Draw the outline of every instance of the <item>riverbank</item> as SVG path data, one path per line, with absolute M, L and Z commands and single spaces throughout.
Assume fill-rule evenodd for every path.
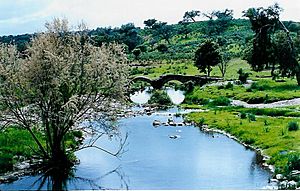
M 228 111 L 224 109 L 218 109 L 197 113 L 186 114 L 186 121 L 193 121 L 202 129 L 206 131 L 211 131 L 224 134 L 233 139 L 243 144 L 246 148 L 250 148 L 255 150 L 263 156 L 262 165 L 270 170 L 274 175 L 271 181 L 279 187 L 276 188 L 287 189 L 291 188 L 294 189 L 300 186 L 298 182 L 300 177 L 300 172 L 291 165 L 292 161 L 290 160 L 295 156 L 299 156 L 300 142 L 299 144 L 300 136 L 300 132 L 298 131 L 293 132 L 287 130 L 287 125 L 292 119 L 289 117 L 282 117 L 274 118 L 263 116 L 258 116 L 251 119 L 248 118 L 242 119 L 239 112 L 235 111 Z M 296 120 L 300 119 L 293 119 Z

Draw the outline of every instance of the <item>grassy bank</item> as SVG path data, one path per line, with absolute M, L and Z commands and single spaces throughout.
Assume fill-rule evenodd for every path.
M 0 138 L 0 174 L 8 171 L 12 171 L 13 167 L 16 163 L 21 162 L 25 160 L 30 160 L 34 161 L 37 154 L 38 148 L 36 143 L 33 139 L 29 132 L 20 128 L 16 126 L 11 126 L 7 128 L 2 130 L 1 129 Z M 83 134 L 79 131 L 73 131 L 68 134 L 66 140 L 66 147 L 73 149 L 77 148 L 82 142 L 81 142 Z M 33 131 L 42 144 L 44 144 L 44 137 L 42 133 L 36 129 L 33 129 Z M 70 157 L 75 157 L 74 155 Z
M 271 79 L 262 79 L 253 83 L 250 87 L 246 87 L 242 85 L 224 86 L 219 86 L 195 87 L 192 91 L 187 93 L 185 102 L 190 104 L 197 103 L 201 104 L 206 102 L 210 99 L 215 99 L 221 96 L 233 99 L 240 100 L 253 104 L 256 103 L 269 103 L 282 100 L 287 100 L 295 98 L 300 98 L 300 88 L 297 84 L 296 80 L 292 80 L 288 79 L 284 82 L 276 82 Z
M 131 77 L 138 76 L 146 76 L 150 78 L 157 78 L 162 75 L 167 74 L 172 74 L 195 75 L 207 75 L 204 73 L 199 71 L 194 65 L 193 56 L 188 60 L 180 60 L 176 61 L 168 60 L 164 60 L 150 63 L 145 66 L 132 66 L 131 71 Z M 242 68 L 244 72 L 251 73 L 249 78 L 254 80 L 258 79 L 262 77 L 270 76 L 270 71 L 268 70 L 257 72 L 252 71 L 250 65 L 246 61 L 239 58 L 234 58 L 228 62 L 227 72 L 224 77 L 225 80 L 234 79 L 238 79 L 237 71 Z M 216 66 L 212 68 L 211 76 L 221 76 L 220 68 Z
M 15 163 L 21 160 L 31 159 L 32 158 L 34 154 L 33 150 L 37 150 L 37 147 L 34 141 L 28 131 L 23 130 L 15 126 L 13 126 L 1 131 L 0 136 L 0 146 L 1 144 L 0 153 L 0 173 L 1 173 L 12 170 Z M 38 134 L 38 138 L 40 139 L 42 138 L 42 134 L 35 132 L 37 136 Z
M 300 118 L 286 117 L 272 117 L 265 115 L 258 116 L 252 115 L 250 111 L 242 116 L 241 117 L 241 112 L 235 111 L 233 109 L 229 110 L 225 109 L 217 109 L 204 112 L 187 114 L 186 119 L 194 121 L 197 123 L 207 124 L 211 128 L 222 130 L 236 137 L 245 143 L 264 150 L 264 153 L 270 156 L 271 158 L 268 162 L 276 167 L 276 172 L 287 174 L 294 168 L 300 168 L 299 166 L 293 167 L 290 160 L 295 155 L 300 155 L 300 130 L 294 131 L 288 131 L 288 124 L 292 121 L 300 123 Z

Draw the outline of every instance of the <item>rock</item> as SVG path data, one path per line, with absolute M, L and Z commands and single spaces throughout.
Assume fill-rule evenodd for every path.
M 298 170 L 294 170 L 292 171 L 291 172 L 291 176 L 296 176 L 300 175 L 300 171 Z
M 30 167 L 30 163 L 27 161 L 26 161 L 16 164 L 15 168 L 18 170 L 22 170 L 26 169 Z
M 170 135 L 169 138 L 174 139 L 180 138 L 180 135 Z
M 17 176 L 9 175 L 8 176 L 4 176 L 0 177 L 0 183 L 11 183 L 19 179 Z
M 161 124 L 162 123 L 158 120 L 154 120 L 153 122 L 153 126 L 160 126 Z
M 268 165 L 269 170 L 273 173 L 275 172 L 275 168 L 274 165 Z
M 287 187 L 288 182 L 286 179 L 285 181 L 281 181 L 279 184 L 279 189 L 286 189 Z
M 151 112 L 151 108 L 147 107 L 145 108 L 144 109 L 144 110 L 146 113 Z
M 177 126 L 184 126 L 184 124 L 182 123 L 177 123 Z
M 181 130 L 177 130 L 175 131 L 181 133 L 183 131 Z
M 285 177 L 281 174 L 278 174 L 275 176 L 277 180 L 283 180 L 284 178 Z
M 174 122 L 173 118 L 171 117 L 172 118 L 168 118 L 168 123 Z
M 172 121 L 167 123 L 171 126 L 176 126 L 176 123 Z
M 296 183 L 293 179 L 292 181 L 289 181 L 287 185 L 289 189 L 296 189 L 297 185 L 297 181 Z
M 264 187 L 263 190 L 266 190 L 264 189 L 269 190 L 277 190 L 279 188 L 276 186 L 269 186 L 271 185 Z
M 268 156 L 264 156 L 262 160 L 265 161 L 267 161 L 271 158 Z
M 278 183 L 280 181 L 276 179 L 270 179 L 270 182 L 273 183 Z

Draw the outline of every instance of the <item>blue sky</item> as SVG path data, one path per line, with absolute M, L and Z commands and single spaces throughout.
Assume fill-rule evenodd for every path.
M 143 21 L 149 18 L 154 18 L 171 23 L 177 23 L 182 17 L 185 11 L 190 10 L 199 10 L 202 12 L 206 12 L 214 10 L 221 10 L 227 8 L 234 9 L 235 17 L 241 17 L 241 12 L 250 7 L 268 6 L 278 2 L 284 9 L 282 16 L 282 20 L 289 20 L 300 21 L 300 3 L 296 0 L 212 0 L 125 0 L 0 0 L 0 35 L 18 34 L 40 32 L 44 30 L 44 23 L 56 17 L 63 17 L 68 18 L 71 24 L 75 25 L 83 20 L 91 28 L 107 26 L 115 27 L 125 23 L 132 22 L 139 26 L 143 26 Z

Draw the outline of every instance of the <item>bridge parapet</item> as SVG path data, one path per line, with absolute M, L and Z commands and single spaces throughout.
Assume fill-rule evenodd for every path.
M 201 86 L 202 86 L 210 82 L 223 80 L 224 79 L 216 76 L 214 76 L 210 77 L 197 75 L 193 76 L 194 75 L 189 75 L 171 74 L 166 74 L 168 75 L 163 75 L 158 78 L 154 79 L 151 79 L 147 77 L 143 76 L 138 76 L 134 78 L 131 80 L 132 82 L 139 81 L 139 80 L 144 81 L 150 83 L 153 88 L 156 89 L 161 89 L 165 83 L 169 82 L 170 81 L 175 80 L 179 81 L 183 83 L 190 81 L 192 81 Z

